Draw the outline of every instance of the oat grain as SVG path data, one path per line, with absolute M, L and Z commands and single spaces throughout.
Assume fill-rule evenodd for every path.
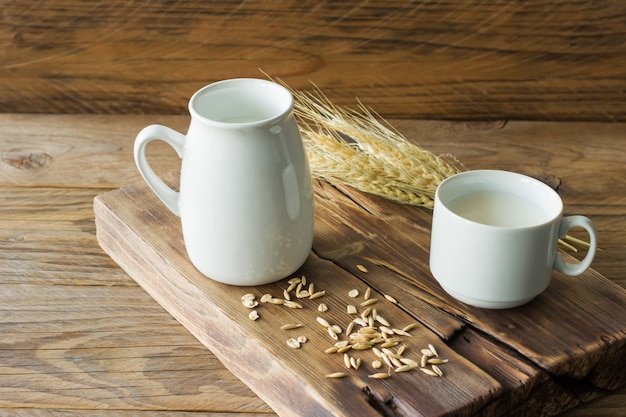
M 338 378 L 342 378 L 347 376 L 347 374 L 343 372 L 336 372 L 334 373 L 333 373 L 325 375 L 325 378 L 329 378 L 331 379 Z

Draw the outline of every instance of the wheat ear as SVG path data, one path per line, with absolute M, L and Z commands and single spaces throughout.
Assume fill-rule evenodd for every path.
M 432 208 L 436 189 L 440 182 L 459 171 L 454 165 L 418 146 L 411 143 L 370 109 L 359 103 L 359 111 L 343 108 L 330 102 L 316 86 L 312 92 L 291 90 L 295 100 L 294 113 L 299 123 L 313 175 L 320 178 L 340 182 L 365 192 L 375 194 L 402 203 Z
M 278 79 L 294 96 L 294 113 L 299 123 L 312 173 L 316 177 L 343 183 L 364 192 L 381 196 L 396 202 L 424 207 L 432 209 L 434 205 L 434 197 L 437 186 L 446 178 L 459 172 L 455 158 L 453 164 L 410 142 L 381 117 L 359 102 L 359 112 L 334 105 L 315 85 L 312 92 L 296 91 Z M 558 242 L 568 250 L 577 251 L 576 246 L 588 249 L 589 243 L 566 236 Z

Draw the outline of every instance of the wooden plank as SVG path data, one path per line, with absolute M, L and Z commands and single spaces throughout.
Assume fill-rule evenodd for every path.
M 394 271 L 402 277 L 397 285 L 405 291 L 398 291 L 400 302 L 413 302 L 414 297 L 428 301 L 436 308 L 450 312 L 520 353 L 551 374 L 576 379 L 591 378 L 593 385 L 603 389 L 614 389 L 626 383 L 626 373 L 614 373 L 610 371 L 615 363 L 626 363 L 626 291 L 592 270 L 576 277 L 567 277 L 555 271 L 550 287 L 533 302 L 519 308 L 501 311 L 496 314 L 488 310 L 470 307 L 456 301 L 445 293 L 431 276 L 428 268 L 429 212 L 407 207 L 400 207 L 394 216 L 364 215 L 358 206 L 333 203 L 341 197 L 336 193 L 334 198 L 317 200 L 316 212 L 323 216 L 342 219 L 340 238 L 324 240 L 325 245 L 315 247 L 317 254 L 342 266 L 372 285 L 390 286 L 395 279 L 384 274 L 382 279 L 371 273 L 365 274 L 350 266 L 358 262 L 363 263 L 371 270 L 381 268 Z M 358 201 L 370 200 L 369 207 L 373 207 L 377 201 L 384 209 L 374 211 L 390 213 L 393 209 L 390 202 L 379 198 L 373 198 L 352 190 L 345 189 L 352 196 L 359 196 Z M 341 251 L 342 246 L 359 247 L 358 251 Z M 334 229 L 330 236 L 338 236 Z M 447 333 L 446 339 L 454 334 Z M 599 369 L 609 367 L 603 372 Z
M 223 367 L 217 358 L 194 338 L 150 297 L 101 250 L 96 240 L 93 207 L 93 197 L 103 190 L 95 188 L 74 188 L 2 187 L 0 191 L 0 346 L 0 415 L 107 415 L 106 409 L 123 409 L 132 416 L 142 411 L 167 414 L 166 410 L 212 413 L 227 410 L 236 413 L 253 413 L 257 415 L 275 415 L 265 403 Z
M 278 414 L 307 413 L 317 401 L 319 416 L 331 411 L 342 416 L 358 408 L 358 415 L 368 415 L 368 405 L 359 403 L 364 385 L 380 404 L 413 415 L 508 415 L 535 412 L 539 415 L 552 415 L 598 395 L 605 389 L 615 389 L 626 381 L 625 372 L 615 372 L 614 364 L 623 362 L 626 350 L 626 292 L 592 270 L 581 277 L 589 285 L 573 291 L 558 283 L 562 278 L 557 276 L 547 295 L 524 308 L 495 313 L 463 306 L 450 299 L 439 289 L 425 270 L 428 238 L 421 209 L 413 208 L 410 220 L 400 215 L 379 217 L 370 215 L 343 194 L 318 184 L 314 254 L 300 272 L 316 282 L 316 288 L 332 289 L 331 294 L 346 293 L 349 288 L 366 284 L 379 294 L 389 294 L 398 299 L 400 310 L 388 313 L 395 321 L 407 315 L 425 324 L 419 339 L 429 340 L 427 328 L 434 329 L 438 335 L 479 363 L 467 363 L 444 343 L 445 354 L 468 367 L 463 375 L 455 375 L 454 386 L 447 384 L 423 387 L 423 379 L 404 381 L 400 388 L 391 377 L 385 389 L 367 384 L 362 375 L 354 374 L 347 384 L 330 385 L 320 376 L 333 370 L 333 360 L 321 352 L 330 345 L 314 342 L 319 352 L 308 350 L 306 364 L 297 356 L 291 355 L 278 328 L 281 323 L 302 321 L 302 312 L 281 320 L 272 311 L 272 323 L 250 321 L 242 314 L 237 316 L 238 295 L 246 292 L 245 288 L 225 286 L 203 278 L 187 261 L 178 226 L 178 219 L 161 206 L 145 185 L 139 184 L 96 197 L 95 207 L 99 243 L 151 295 L 224 362 L 226 366 L 271 405 Z M 279 362 L 280 373 L 271 366 L 259 375 L 252 367 L 260 362 Z M 284 282 L 248 291 L 279 294 Z M 410 404 L 416 392 L 429 393 L 427 403 Z M 581 331 L 561 325 L 570 315 L 579 323 Z M 289 393 L 276 396 L 276 391 L 267 387 L 268 380 L 273 387 L 277 384 Z M 578 290 L 589 298 L 589 302 L 571 306 L 579 299 Z M 486 389 L 474 402 L 466 395 Z M 354 266 L 364 264 L 370 271 L 364 274 Z M 353 399 L 348 408 L 343 409 L 345 397 Z M 470 335 L 475 344 L 462 346 Z M 315 386 L 312 398 L 303 394 Z M 606 303 L 606 309 L 597 306 L 598 299 Z M 332 296 L 328 305 L 340 304 Z M 156 219 L 160 228 L 149 227 Z M 580 392 L 573 396 L 570 385 Z M 404 292 L 390 292 L 404 286 Z M 419 350 L 418 346 L 410 345 L 410 350 Z M 469 333 L 465 326 L 477 330 Z
M 0 191 L 0 199 L 3 203 L 0 207 L 0 251 L 2 258 L 0 265 L 0 284 L 38 284 L 44 286 L 71 285 L 136 286 L 99 247 L 95 238 L 95 228 L 92 205 L 93 197 L 102 189 L 66 188 L 30 188 L 2 187 Z
M 176 336 L 185 341 L 163 352 L 162 339 L 173 337 L 175 326 L 168 324 L 172 319 L 139 290 L 135 289 L 122 298 L 101 294 L 97 286 L 132 286 L 136 285 L 108 256 L 99 251 L 94 236 L 92 197 L 101 191 L 97 189 L 79 189 L 3 188 L 0 193 L 3 203 L 0 207 L 0 251 L 4 256 L 0 266 L 0 280 L 6 297 L 2 299 L 3 316 L 13 324 L 10 328 L 0 325 L 2 334 L 18 339 L 20 344 L 36 349 L 36 356 L 46 358 L 47 367 L 35 367 L 27 355 L 17 356 L 21 362 L 10 361 L 13 369 L 31 365 L 27 372 L 10 375 L 11 386 L 29 387 L 16 392 L 6 391 L 2 394 L 7 401 L 23 401 L 28 394 L 27 406 L 40 406 L 54 402 L 66 406 L 70 397 L 52 388 L 56 381 L 46 378 L 47 370 L 64 368 L 65 359 L 55 347 L 66 337 L 66 333 L 58 334 L 58 330 L 86 333 L 90 327 L 100 328 L 103 321 L 110 330 L 111 345 L 100 344 L 92 349 L 93 360 L 106 365 L 101 368 L 113 373 L 117 386 L 122 387 L 131 385 L 143 390 L 163 384 L 163 380 L 153 381 L 154 372 L 116 373 L 116 369 L 124 368 L 127 363 L 150 363 L 157 367 L 172 365 L 167 375 L 182 375 L 189 370 L 180 360 L 180 351 L 186 351 L 198 361 L 215 363 L 215 357 L 182 335 Z M 206 379 L 213 380 L 219 376 L 229 394 L 205 392 L 198 398 L 213 409 L 222 409 L 229 403 L 224 401 L 241 390 L 239 381 L 234 378 L 226 378 L 217 364 L 209 370 L 198 369 Z M 165 390 L 146 392 L 151 401 L 144 400 L 140 409 L 157 408 L 164 403 L 160 396 L 183 395 L 186 390 L 174 389 L 184 383 L 175 378 L 168 378 Z M 102 407 L 110 408 L 116 397 L 106 397 L 106 391 L 93 389 L 82 394 L 93 401 L 98 398 Z M 73 300 L 84 300 L 82 308 L 66 309 L 68 296 Z M 132 333 L 142 334 L 142 347 L 128 335 Z M 89 361 L 80 361 L 75 365 L 86 372 Z M 134 306 L 131 314 L 119 310 L 121 305 Z M 617 406 L 609 400 L 600 399 L 608 402 L 606 416 Z M 10 284 L 34 284 L 17 291 Z M 190 377 L 192 393 L 200 377 Z M 110 351 L 118 349 L 126 353 L 117 357 Z M 43 338 L 48 341 L 57 339 L 58 343 L 40 343 Z M 380 213 L 382 205 L 369 204 L 370 210 L 377 206 Z M 510 375 L 517 367 L 505 367 Z M 76 406 L 76 398 L 68 402 Z M 465 339 L 456 337 L 452 343 Z M 511 404 L 513 400 L 508 399 L 503 403 Z M 397 296 L 398 291 L 387 291 Z M 74 375 L 78 382 L 82 376 Z M 4 352 L 1 357 L 8 358 Z
M 148 411 L 126 410 L 79 410 L 79 411 L 64 409 L 35 409 L 25 408 L 21 409 L 17 408 L 0 408 L 0 412 L 15 417 L 57 417 L 61 415 L 69 417 L 134 417 L 138 416 L 145 417 L 231 417 L 234 415 L 229 412 L 213 412 L 205 413 L 194 411 L 189 412 L 181 411 Z M 252 412 L 254 413 L 244 413 L 245 417 L 271 417 L 276 415 L 273 412 L 261 413 Z
M 214 356 L 187 333 L 146 294 L 140 288 L 115 286 L 3 284 L 0 300 L 0 411 L 4 407 L 45 408 L 75 410 L 105 409 L 146 410 L 230 410 L 234 412 L 270 412 L 269 408 L 222 366 Z
M 134 165 L 132 149 L 136 134 L 145 126 L 153 122 L 160 122 L 185 132 L 189 117 L 158 116 L 158 121 L 153 117 L 145 117 L 128 118 L 117 116 L 41 115 L 17 115 L 0 115 L 0 125 L 4 130 L 1 138 L 3 147 L 0 156 L 0 184 L 34 187 L 103 188 L 115 188 L 141 178 Z M 173 150 L 163 143 L 155 143 L 147 148 L 156 173 L 168 173 L 181 165 Z
M 174 5 L 169 3 L 103 2 L 95 4 L 78 0 L 64 0 L 46 4 L 25 0 L 3 1 L 0 78 L 0 112 L 47 113 L 184 114 L 188 97 L 201 86 L 215 80 L 244 76 L 262 76 L 259 68 L 300 88 L 310 87 L 309 79 L 322 87 L 336 104 L 352 104 L 356 95 L 365 103 L 376 103 L 381 114 L 398 117 L 452 119 L 499 119 L 626 121 L 626 103 L 623 99 L 626 23 L 623 18 L 625 7 L 621 0 L 563 2 L 535 0 L 521 2 L 462 0 L 423 3 L 350 1 L 321 3 L 291 0 L 273 4 L 259 1 L 235 2 L 190 1 Z
M 240 296 L 249 291 L 256 292 L 257 298 L 265 293 L 282 294 L 283 282 L 252 289 L 227 286 L 208 280 L 196 271 L 187 261 L 176 219 L 162 206 L 150 204 L 154 199 L 144 186 L 136 186 L 97 197 L 95 205 L 99 242 L 130 275 L 205 345 L 210 348 L 231 371 L 245 382 L 280 415 L 379 415 L 375 408 L 381 408 L 391 415 L 442 415 L 449 412 L 458 415 L 472 415 L 482 408 L 499 390 L 499 384 L 476 367 L 439 342 L 437 336 L 421 326 L 412 331 L 413 336 L 403 341 L 411 352 L 417 352 L 431 343 L 441 347 L 441 354 L 455 364 L 445 378 L 435 380 L 416 371 L 392 377 L 383 381 L 368 380 L 366 369 L 349 371 L 350 378 L 339 381 L 325 379 L 324 375 L 345 369 L 340 355 L 328 355 L 323 352 L 334 343 L 315 321 L 319 301 L 307 304 L 304 310 L 281 308 L 258 312 L 267 319 L 252 323 L 241 303 Z M 327 289 L 327 295 L 322 299 L 330 308 L 326 317 L 344 328 L 351 319 L 345 312 L 349 289 L 356 287 L 363 291 L 363 284 L 351 274 L 313 255 L 300 273 L 308 277 L 318 289 Z M 279 328 L 283 323 L 303 323 L 309 340 L 302 353 L 285 346 L 287 337 Z M 414 321 L 403 311 L 387 301 L 378 310 L 401 327 Z M 149 227 L 156 218 L 161 227 Z
M 11 335 L 33 351 L 25 352 L 20 365 L 25 371 L 0 380 L 4 385 L 0 414 L 31 416 L 75 415 L 86 416 L 128 415 L 177 416 L 187 413 L 163 410 L 163 404 L 195 408 L 192 415 L 239 414 L 225 411 L 238 406 L 236 399 L 257 406 L 255 414 L 275 414 L 221 366 L 212 354 L 196 341 L 131 280 L 108 256 L 99 250 L 94 234 L 92 199 L 97 193 L 140 181 L 131 157 L 134 134 L 146 125 L 158 121 L 185 132 L 189 116 L 126 116 L 22 115 L 0 114 L 0 198 L 0 292 L 13 295 L 2 299 L 2 316 L 12 322 Z M 626 224 L 623 217 L 626 210 L 626 146 L 623 123 L 582 123 L 478 122 L 459 123 L 393 120 L 393 124 L 411 139 L 438 153 L 452 153 L 469 168 L 498 168 L 511 169 L 555 181 L 570 213 L 588 214 L 598 225 L 602 250 L 594 261 L 594 268 L 622 287 L 626 287 Z M 73 410 L 66 408 L 76 400 L 54 389 L 54 379 L 47 374 L 50 369 L 62 369 L 77 350 L 64 351 L 67 357 L 54 347 L 70 336 L 62 330 L 80 318 L 87 308 L 72 310 L 65 305 L 69 294 L 83 306 L 96 299 L 95 312 L 75 330 L 88 334 L 90 324 L 111 330 L 106 340 L 94 334 L 93 362 L 85 361 L 64 377 L 78 383 L 89 381 L 91 388 L 83 399 L 93 399 L 100 410 Z M 626 408 L 626 390 L 622 388 L 561 414 L 568 417 L 616 417 Z M 162 174 L 179 168 L 179 159 L 165 146 L 155 148 L 150 160 Z M 128 307 L 116 318 L 110 317 L 121 307 L 115 297 L 99 297 L 99 289 L 109 286 L 133 288 L 124 298 Z M 16 150 L 27 150 L 21 159 L 28 162 L 31 152 L 36 162 L 38 152 L 49 153 L 53 161 L 38 168 L 36 164 L 8 164 Z M 145 363 L 148 369 L 171 369 L 167 372 L 116 372 L 127 363 Z M 112 359 L 96 374 L 80 375 L 82 365 L 95 364 L 101 359 Z M 198 362 L 209 362 L 214 366 L 185 379 L 194 356 Z M 458 346 L 469 333 L 465 330 L 447 343 L 467 358 L 470 353 Z M 357 203 L 380 216 L 387 214 L 380 203 Z M 181 344 L 164 350 L 160 341 L 175 337 Z M 510 386 L 499 374 L 489 373 L 503 385 L 503 399 Z M 132 355 L 113 359 L 115 346 Z M 0 367 L 12 346 L 4 345 L 0 353 Z M 110 410 L 125 400 L 132 411 Z M 198 391 L 200 386 L 208 386 L 221 380 L 219 389 Z M 572 395 L 584 395 L 584 391 L 572 389 L 566 404 L 572 404 Z M 9 289 L 21 284 L 30 284 L 28 292 Z M 546 384 L 531 384 L 527 377 L 519 384 L 546 388 Z M 39 320 L 39 324 L 19 325 L 20 320 Z M 511 366 L 493 366 L 506 375 Z M 21 311 L 18 321 L 10 318 L 14 311 Z M 182 358 L 180 352 L 189 352 L 189 359 Z M 129 405 L 133 396 L 142 399 Z M 48 358 L 45 362 L 36 360 L 37 356 Z M 478 359 L 470 359 L 484 370 Z M 538 398 L 531 393 L 528 403 Z M 135 335 L 142 335 L 141 347 Z M 145 316 L 155 318 L 148 321 L 139 318 Z M 120 400 L 120 392 L 130 395 Z M 536 368 L 532 377 L 542 374 Z

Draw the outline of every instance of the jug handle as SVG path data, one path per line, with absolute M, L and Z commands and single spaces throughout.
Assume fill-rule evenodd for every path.
M 182 159 L 185 135 L 165 126 L 159 125 L 150 125 L 141 130 L 135 139 L 134 148 L 134 158 L 138 169 L 144 179 L 153 191 L 170 210 L 178 216 L 180 216 L 179 203 L 179 192 L 175 191 L 166 185 L 155 173 L 146 159 L 145 149 L 148 143 L 154 140 L 161 140 L 172 146 L 180 158 Z

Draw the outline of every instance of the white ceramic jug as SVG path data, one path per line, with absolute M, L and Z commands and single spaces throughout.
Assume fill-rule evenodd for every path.
M 214 280 L 233 285 L 259 285 L 279 280 L 295 272 L 306 260 L 312 247 L 313 231 L 313 195 L 310 172 L 303 145 L 293 114 L 293 98 L 290 92 L 276 83 L 258 79 L 231 79 L 208 85 L 194 94 L 189 103 L 191 122 L 186 136 L 162 125 L 152 125 L 143 129 L 136 137 L 134 155 L 137 166 L 146 182 L 171 211 L 180 216 L 186 249 L 192 262 L 200 272 Z M 182 159 L 179 193 L 164 184 L 155 174 L 146 159 L 145 146 L 153 140 L 162 140 L 171 145 Z

